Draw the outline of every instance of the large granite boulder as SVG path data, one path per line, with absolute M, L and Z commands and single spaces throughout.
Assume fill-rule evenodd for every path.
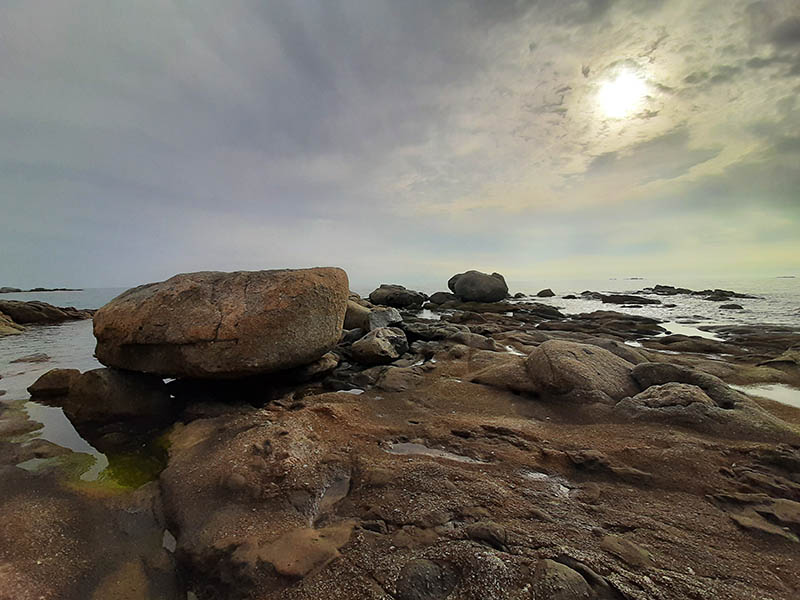
M 177 275 L 163 282 L 144 285 L 128 290 L 100 309 L 94 317 L 94 333 L 97 340 L 96 356 L 104 365 L 172 377 L 229 378 L 280 371 L 314 362 L 335 346 L 341 334 L 348 296 L 347 274 L 339 268 L 314 268 L 298 270 L 278 270 L 247 272 L 203 272 Z
M 57 307 L 41 301 L 31 301 L 27 302 L 14 300 L 0 300 L 0 312 L 4 314 L 17 324 L 36 324 L 57 323 L 69 320 L 88 319 L 92 317 L 92 312 L 88 310 L 80 310 L 73 307 Z
M 427 299 L 427 297 L 424 293 L 408 289 L 403 286 L 394 284 L 381 284 L 380 287 L 373 291 L 369 295 L 369 301 L 374 304 L 394 307 L 399 308 L 420 308 Z
M 504 299 L 508 296 L 508 287 L 502 275 L 498 273 L 488 274 L 473 270 L 464 273 L 455 275 L 448 280 L 448 288 L 463 301 L 486 302 L 497 302 Z
M 526 367 L 533 382 L 544 392 L 556 394 L 569 394 L 575 392 L 599 392 L 612 399 L 617 400 L 637 394 L 639 389 L 631 374 L 632 364 L 607 350 L 598 346 L 560 340 L 549 340 L 537 347 L 526 359 Z

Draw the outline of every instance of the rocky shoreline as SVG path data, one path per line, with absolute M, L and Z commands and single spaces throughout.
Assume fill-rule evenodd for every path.
M 740 392 L 729 384 L 778 383 L 800 387 L 800 326 L 720 326 L 713 330 L 720 340 L 666 334 L 657 319 L 604 310 L 570 316 L 526 296 L 511 299 L 503 275 L 469 271 L 451 277 L 447 292 L 427 294 L 383 283 L 365 299 L 349 291 L 346 273 L 338 269 L 187 274 L 129 290 L 93 314 L 98 358 L 107 367 L 86 372 L 51 370 L 28 389 L 35 401 L 61 407 L 82 436 L 107 455 L 158 436 L 168 440 L 168 455 L 158 479 L 131 492 L 77 485 L 57 469 L 21 470 L 13 465 L 30 460 L 65 462 L 64 449 L 29 438 L 35 426 L 13 405 L 0 414 L 0 455 L 4 480 L 0 500 L 0 587 L 12 598 L 186 598 L 316 598 L 423 600 L 555 598 L 572 599 L 796 598 L 800 590 L 800 410 Z M 693 291 L 659 285 L 644 294 L 741 297 L 723 290 Z M 631 295 L 606 302 L 628 304 L 642 300 Z M 434 312 L 439 319 L 421 319 L 421 308 Z M 36 544 L 56 534 L 61 543 Z M 98 543 L 114 549 L 102 556 Z

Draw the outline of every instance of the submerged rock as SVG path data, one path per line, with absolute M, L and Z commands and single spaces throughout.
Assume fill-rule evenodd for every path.
M 577 391 L 599 392 L 617 400 L 638 393 L 639 389 L 631 375 L 633 365 L 627 361 L 598 346 L 559 340 L 550 340 L 543 343 L 529 355 L 526 361 L 526 368 L 535 385 L 545 392 L 562 395 Z
M 348 295 L 348 284 L 345 272 L 337 268 L 222 273 L 204 272 L 177 275 L 163 282 L 145 285 L 126 291 L 99 310 L 94 318 L 94 333 L 97 340 L 96 356 L 104 365 L 172 377 L 229 378 L 279 371 L 311 363 L 333 348 L 341 335 Z
M 600 300 L 604 303 L 623 304 L 637 304 L 641 305 L 646 304 L 661 304 L 661 300 L 648 298 L 642 296 L 619 294 L 611 294 L 609 295 L 600 295 Z

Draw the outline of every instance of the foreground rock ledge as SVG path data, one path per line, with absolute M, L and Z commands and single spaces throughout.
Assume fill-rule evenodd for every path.
M 97 340 L 96 357 L 107 366 L 173 377 L 228 378 L 279 371 L 312 363 L 334 347 L 340 336 L 349 292 L 346 272 L 337 268 L 313 268 L 298 270 L 278 270 L 247 272 L 202 272 L 177 275 L 163 282 L 144 285 L 126 291 L 99 310 L 94 317 L 94 334 Z

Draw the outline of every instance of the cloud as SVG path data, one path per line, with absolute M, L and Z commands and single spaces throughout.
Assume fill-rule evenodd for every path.
M 362 278 L 420 277 L 473 266 L 523 268 L 521 256 L 537 256 L 538 269 L 570 256 L 597 256 L 647 255 L 663 263 L 680 250 L 663 230 L 650 240 L 635 240 L 653 214 L 688 230 L 699 217 L 708 231 L 714 232 L 713 211 L 735 207 L 742 229 L 753 224 L 747 202 L 774 210 L 776 222 L 799 223 L 791 195 L 797 144 L 798 10 L 795 2 L 638 2 L 634 0 L 412 2 L 373 1 L 267 3 L 251 0 L 177 2 L 148 0 L 114 6 L 78 0 L 25 0 L 0 5 L 0 129 L 0 237 L 6 259 L 0 266 L 0 283 L 98 285 L 111 282 L 134 283 L 180 270 L 295 265 L 338 260 Z M 629 69 L 646 82 L 647 94 L 630 117 L 614 120 L 598 109 L 597 94 L 604 81 L 620 69 Z

